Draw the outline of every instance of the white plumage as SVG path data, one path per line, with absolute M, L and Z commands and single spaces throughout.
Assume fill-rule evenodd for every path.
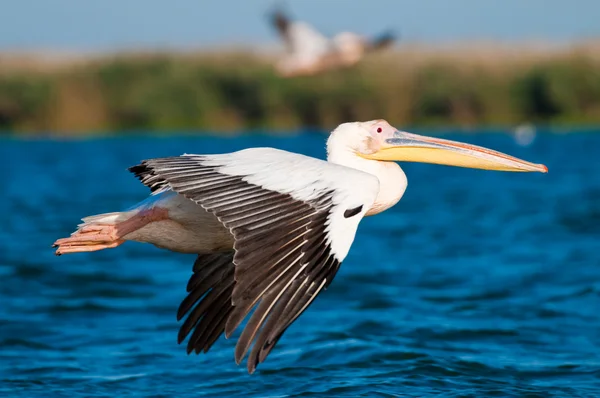
M 287 54 L 276 63 L 276 68 L 280 75 L 288 77 L 314 74 L 328 70 L 355 65 L 368 52 L 381 49 L 390 46 L 395 40 L 393 35 L 389 32 L 371 40 L 357 34 L 349 32 L 342 32 L 331 38 L 326 37 L 307 23 L 300 21 L 292 21 L 280 11 L 275 11 L 272 16 L 272 22 L 286 46 Z
M 252 148 L 228 154 L 210 155 L 188 155 L 147 160 L 129 169 L 155 194 L 131 210 L 87 217 L 73 236 L 55 241 L 56 254 L 92 251 L 115 247 L 128 240 L 146 242 L 173 251 L 198 254 L 187 288 L 188 294 L 179 307 L 178 319 L 186 318 L 179 331 L 178 342 L 188 338 L 187 351 L 206 352 L 222 334 L 230 336 L 247 317 L 247 322 L 236 344 L 235 359 L 239 363 L 248 352 L 248 371 L 253 372 L 258 364 L 264 361 L 284 332 L 333 279 L 350 249 L 362 216 L 380 213 L 399 201 L 407 186 L 406 176 L 394 160 L 420 161 L 469 167 L 510 171 L 547 171 L 546 166 L 529 163 L 491 150 L 445 140 L 423 137 L 397 130 L 381 119 L 368 122 L 344 123 L 332 132 L 327 143 L 327 161 L 271 148 Z

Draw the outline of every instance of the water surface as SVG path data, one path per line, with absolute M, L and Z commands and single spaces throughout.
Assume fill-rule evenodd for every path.
M 510 136 L 492 135 L 449 136 L 496 149 L 549 166 L 550 174 L 499 173 L 419 164 L 402 165 L 410 183 L 402 202 L 384 214 L 363 220 L 351 251 L 332 285 L 286 333 L 266 362 L 251 376 L 233 361 L 234 340 L 220 339 L 207 355 L 185 355 L 185 347 L 177 345 L 176 309 L 183 298 L 194 256 L 166 252 L 144 244 L 128 243 L 116 249 L 93 253 L 55 257 L 50 246 L 55 239 L 70 234 L 82 216 L 127 208 L 146 197 L 148 191 L 125 169 L 145 158 L 190 153 L 228 152 L 250 146 L 273 146 L 323 158 L 324 136 L 310 135 L 287 138 L 254 137 L 230 139 L 202 138 L 138 138 L 79 141 L 0 141 L 0 164 L 3 174 L 0 202 L 0 396 L 195 396 L 430 396 L 598 396 L 600 387 L 600 134 L 540 135 L 530 147 L 518 147 Z

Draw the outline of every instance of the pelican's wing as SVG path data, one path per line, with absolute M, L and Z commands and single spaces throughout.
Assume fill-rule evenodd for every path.
M 394 43 L 397 38 L 395 34 L 391 31 L 388 31 L 371 40 L 366 44 L 366 51 L 372 51 L 382 49 L 389 47 Z
M 251 310 L 255 308 L 236 343 L 235 358 L 239 364 L 254 341 L 253 347 L 248 359 L 248 371 L 253 372 L 258 364 L 263 361 L 286 329 L 306 308 L 320 291 L 330 284 L 352 243 L 358 224 L 375 199 L 379 189 L 379 179 L 366 173 L 305 156 L 268 148 L 254 148 L 230 154 L 218 155 L 195 155 L 147 160 L 131 169 L 145 185 L 158 192 L 170 189 L 183 195 L 214 214 L 233 234 L 235 241 L 234 248 L 235 282 L 231 296 L 233 307 L 225 325 L 226 336 L 230 336 Z
M 288 45 L 290 45 L 289 30 L 290 27 L 293 22 L 289 19 L 287 15 L 284 14 L 281 10 L 277 9 L 271 15 L 271 22 L 273 26 L 277 31 L 281 38 Z
M 194 351 L 198 353 L 202 351 L 207 352 L 225 329 L 225 324 L 233 309 L 231 298 L 235 282 L 233 261 L 234 251 L 223 252 L 198 255 L 193 267 L 193 274 L 190 278 L 187 285 L 188 296 L 180 304 L 177 315 L 177 320 L 181 320 L 187 313 L 188 316 L 180 328 L 178 336 L 178 343 L 182 342 L 193 329 L 193 333 L 188 340 L 187 349 L 188 354 Z
M 330 49 L 330 41 L 311 26 L 303 22 L 293 21 L 286 16 L 281 10 L 277 10 L 271 15 L 272 24 L 277 30 L 280 36 L 285 43 L 288 51 L 298 57 L 309 59 L 317 59 L 327 53 Z

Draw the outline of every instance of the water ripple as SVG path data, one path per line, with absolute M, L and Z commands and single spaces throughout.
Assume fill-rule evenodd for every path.
M 257 397 L 416 397 L 431 396 L 458 397 L 600 397 L 600 265 L 600 162 L 596 161 L 600 135 L 541 136 L 521 156 L 552 165 L 548 175 L 498 173 L 414 164 L 403 165 L 411 185 L 401 203 L 380 216 L 363 219 L 351 251 L 333 284 L 287 332 L 269 358 L 252 377 L 233 361 L 235 339 L 220 339 L 207 355 L 186 355 L 184 346 L 176 345 L 176 309 L 184 296 L 194 257 L 165 252 L 148 245 L 128 243 L 114 250 L 56 258 L 49 246 L 56 238 L 69 234 L 82 216 L 125 208 L 146 197 L 148 191 L 123 170 L 143 158 L 191 152 L 225 152 L 257 144 L 252 138 L 231 140 L 209 139 L 110 139 L 72 142 L 32 141 L 1 141 L 0 156 L 12 165 L 0 199 L 4 217 L 0 237 L 0 396 L 46 397 L 50 396 L 83 397 L 145 396 L 150 397 L 244 396 Z M 281 139 L 261 137 L 261 144 L 290 149 L 313 148 L 307 154 L 322 157 L 323 136 L 312 135 Z M 472 137 L 477 143 L 511 153 L 520 150 L 504 137 L 491 134 Z M 73 170 L 86 170 L 85 180 Z

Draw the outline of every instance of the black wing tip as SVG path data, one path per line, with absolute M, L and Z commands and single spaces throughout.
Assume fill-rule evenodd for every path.
M 370 50 L 374 50 L 381 49 L 388 47 L 394 44 L 394 42 L 398 40 L 398 36 L 393 30 L 388 30 L 372 40 L 371 41 L 369 47 Z
M 186 308 L 182 308 L 184 302 L 182 302 L 179 307 L 177 313 L 177 320 L 178 322 L 181 321 L 186 314 L 188 309 Z
M 146 161 L 143 161 L 139 164 L 134 166 L 128 167 L 128 171 L 134 174 L 139 180 L 143 181 L 143 180 L 146 176 L 154 174 L 153 173 L 153 169 L 148 165 Z
M 194 271 L 187 286 L 193 287 L 181 303 L 177 311 L 177 320 L 181 321 L 187 315 L 186 319 L 179 329 L 176 343 L 181 344 L 187 339 L 186 349 L 187 355 L 194 353 L 198 355 L 207 352 L 224 332 L 225 324 L 231 310 L 230 298 L 233 289 L 230 285 L 234 279 L 235 266 L 232 262 L 234 251 L 205 254 L 199 254 L 194 264 Z
M 281 34 L 285 34 L 291 22 L 291 19 L 288 14 L 283 9 L 283 3 L 281 2 L 272 7 L 269 13 L 269 16 L 271 23 Z
M 183 333 L 181 327 L 180 329 L 177 338 L 177 344 L 180 345 L 186 338 L 188 333 Z M 190 353 L 188 349 L 188 354 Z
M 151 192 L 154 192 L 163 188 L 166 184 L 156 173 L 149 161 L 145 160 L 139 164 L 128 168 L 128 172 L 129 171 L 134 174 L 136 178 L 149 188 L 150 188 Z
M 247 369 L 249 374 L 251 375 L 255 373 L 256 369 L 258 364 L 255 364 L 253 360 L 252 362 L 248 362 Z

